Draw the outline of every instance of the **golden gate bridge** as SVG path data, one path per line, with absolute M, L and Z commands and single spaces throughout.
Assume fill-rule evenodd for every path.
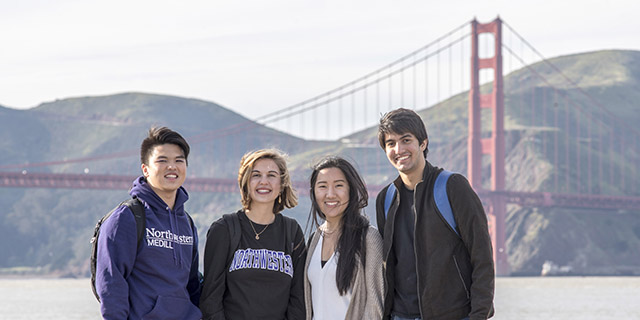
M 358 139 L 348 136 L 374 127 L 381 113 L 400 106 L 422 109 L 437 106 L 444 110 L 439 115 L 446 119 L 461 111 L 460 104 L 466 104 L 466 113 L 449 120 L 426 119 L 432 149 L 444 148 L 428 158 L 434 164 L 447 163 L 454 154 L 455 137 L 437 137 L 445 126 L 461 126 L 461 120 L 467 120 L 466 153 L 466 168 L 445 167 L 464 173 L 485 204 L 490 223 L 497 272 L 500 276 L 509 274 L 506 245 L 506 206 L 589 208 L 612 210 L 632 210 L 640 208 L 638 169 L 640 164 L 637 129 L 615 115 L 549 60 L 545 58 L 511 27 L 498 18 L 490 23 L 480 23 L 474 20 L 459 27 L 421 48 L 364 76 L 304 101 L 257 118 L 253 121 L 213 130 L 188 138 L 191 144 L 232 136 L 252 126 L 265 125 L 310 140 L 340 139 L 346 142 Z M 134 177 L 126 175 L 30 172 L 29 168 L 79 163 L 126 157 L 136 154 L 136 149 L 111 154 L 27 164 L 5 164 L 1 166 L 0 187 L 105 189 L 128 189 Z M 506 162 L 517 163 L 523 152 L 541 153 L 539 174 L 547 178 L 529 185 L 513 185 L 507 177 L 519 174 L 518 168 L 507 168 Z M 191 191 L 237 193 L 236 179 L 208 177 L 189 177 L 184 185 Z M 520 129 L 525 145 L 512 145 L 505 141 L 506 132 Z M 371 193 L 376 194 L 388 180 L 368 184 Z M 370 139 L 362 143 L 379 153 L 377 142 Z M 303 193 L 308 189 L 307 182 L 294 183 Z M 526 59 L 525 50 L 535 58 Z M 357 162 L 369 163 L 364 157 Z M 386 162 L 373 166 L 389 166 Z

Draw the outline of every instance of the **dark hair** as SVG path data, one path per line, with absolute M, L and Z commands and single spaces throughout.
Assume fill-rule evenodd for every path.
M 378 138 L 381 148 L 385 151 L 385 135 L 389 133 L 401 134 L 410 133 L 414 135 L 418 140 L 421 145 L 426 139 L 426 147 L 423 153 L 426 159 L 428 152 L 428 136 L 425 125 L 420 116 L 413 110 L 403 108 L 399 108 L 384 114 L 380 121 L 378 131 Z
M 188 157 L 190 150 L 189 144 L 187 142 L 180 134 L 166 127 L 153 127 L 148 130 L 148 135 L 142 142 L 140 149 L 140 159 L 141 163 L 148 165 L 148 160 L 154 147 L 165 144 L 174 144 L 181 148 L 184 154 L 186 163 L 188 166 Z
M 317 204 L 314 191 L 314 187 L 320 170 L 328 168 L 336 168 L 342 171 L 349 186 L 349 202 L 341 219 L 341 232 L 336 249 L 339 257 L 337 265 L 336 276 L 336 282 L 338 290 L 342 296 L 346 294 L 352 285 L 355 278 L 356 265 L 358 256 L 364 266 L 366 251 L 363 244 L 363 239 L 369 224 L 368 218 L 363 215 L 363 209 L 368 205 L 368 194 L 365 184 L 356 170 L 347 160 L 337 156 L 330 156 L 324 158 L 313 167 L 313 171 L 310 178 L 310 185 L 311 211 L 307 223 L 309 226 L 309 220 L 313 218 L 313 223 L 316 229 L 320 224 L 320 220 L 325 220 L 326 216 L 321 212 Z

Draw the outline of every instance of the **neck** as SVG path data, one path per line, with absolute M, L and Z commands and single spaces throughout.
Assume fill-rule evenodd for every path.
M 333 233 L 337 231 L 338 231 L 341 226 L 341 219 L 339 218 L 335 219 L 327 219 L 324 224 L 324 229 L 325 233 Z
M 250 220 L 256 223 L 261 224 L 269 224 L 273 222 L 275 218 L 275 214 L 272 212 L 274 203 L 266 204 L 256 204 L 252 203 L 252 205 L 250 209 L 245 210 L 245 213 Z
M 174 207 L 177 194 L 177 191 L 171 192 L 162 192 L 152 187 L 152 189 L 165 203 L 172 211 Z
M 426 162 L 421 162 L 418 168 L 416 168 L 410 172 L 399 172 L 400 176 L 405 187 L 410 190 L 414 190 L 416 185 L 421 181 L 422 181 L 425 168 L 426 168 Z

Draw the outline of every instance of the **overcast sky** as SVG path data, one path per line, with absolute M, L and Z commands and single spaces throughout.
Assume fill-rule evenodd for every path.
M 589 0 L 493 1 L 449 0 L 445 1 L 363 1 L 279 0 L 205 1 L 126 0 L 95 1 L 79 0 L 0 0 L 0 105 L 22 109 L 34 107 L 44 102 L 72 97 L 102 95 L 133 91 L 174 95 L 213 101 L 251 118 L 289 106 L 359 77 L 397 59 L 430 42 L 476 17 L 481 22 L 489 22 L 498 15 L 546 57 L 604 49 L 625 49 L 640 50 L 640 0 L 593 1 Z

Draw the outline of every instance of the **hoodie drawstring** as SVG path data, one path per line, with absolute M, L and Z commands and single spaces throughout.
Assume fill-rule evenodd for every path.
M 175 227 L 178 225 L 177 216 L 168 206 L 166 208 L 169 214 L 170 226 L 173 239 L 174 244 L 173 253 L 174 260 L 174 264 L 182 267 L 181 251 L 182 247 L 179 241 L 180 240 L 175 237 L 179 237 L 179 230 Z

